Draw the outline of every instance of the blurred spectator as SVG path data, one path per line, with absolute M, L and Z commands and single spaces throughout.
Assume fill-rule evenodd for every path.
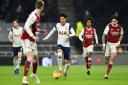
M 71 64 L 76 65 L 78 64 L 78 59 L 76 58 L 72 58 L 71 60 Z
M 79 20 L 76 24 L 76 37 L 79 37 L 79 35 L 81 31 L 84 27 L 83 23 L 80 21 Z
M 90 10 L 85 10 L 85 12 L 83 16 L 83 22 L 87 17 L 91 17 L 91 15 L 89 11 Z
M 120 53 L 124 53 L 124 48 L 120 46 L 119 46 L 117 50 L 119 54 Z
M 43 57 L 42 60 L 42 66 L 47 67 L 51 67 L 52 65 L 52 58 L 50 57 Z
M 12 22 L 12 20 L 16 18 L 19 19 L 20 22 L 25 22 L 25 21 L 29 15 L 32 10 L 34 10 L 35 6 L 36 0 L 3 0 L 3 1 L 1 0 L 0 3 L 0 12 L 1 10 L 0 14 L 0 18 L 1 20 L 5 20 L 7 22 Z M 57 18 L 59 11 L 58 13 L 57 2 L 56 0 L 44 0 L 45 4 L 45 6 L 43 14 L 42 15 L 44 16 L 41 16 L 42 21 L 45 22 L 57 22 L 56 18 Z
M 80 48 L 82 47 L 82 43 L 79 39 L 79 36 L 81 31 L 84 27 L 83 23 L 80 21 L 79 20 L 76 24 L 76 35 L 74 39 L 75 43 L 74 41 L 74 45 L 76 49 L 77 51 L 78 49 L 78 52 L 83 49 Z

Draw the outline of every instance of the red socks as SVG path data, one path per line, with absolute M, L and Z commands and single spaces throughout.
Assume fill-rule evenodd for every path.
M 24 70 L 24 76 L 27 76 L 31 62 L 27 60 L 25 61 Z M 32 62 L 33 69 L 33 73 L 36 74 L 38 64 L 39 63 L 35 62 L 33 64 Z
M 88 69 L 91 69 L 92 62 L 92 58 L 88 58 Z
M 27 60 L 25 61 L 24 70 L 24 76 L 27 76 L 28 72 L 31 62 Z
M 109 63 L 106 71 L 106 75 L 110 75 L 109 74 L 112 68 L 112 64 Z
M 86 64 L 87 69 L 91 69 L 92 62 L 92 58 L 85 57 L 87 58 L 85 58 Z

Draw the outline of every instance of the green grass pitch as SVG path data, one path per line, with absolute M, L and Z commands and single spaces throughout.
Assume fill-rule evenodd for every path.
M 111 73 L 110 74 L 110 78 L 107 80 L 104 79 L 104 75 L 106 67 L 107 66 L 101 65 L 97 65 L 92 67 L 91 75 L 89 76 L 88 77 L 85 73 L 85 66 L 83 65 L 78 65 L 74 66 L 70 66 L 70 68 L 68 72 L 68 78 L 64 80 L 63 78 L 56 80 L 52 78 L 52 72 L 58 68 L 56 66 L 50 67 L 41 67 L 41 65 L 38 69 L 38 70 L 37 74 L 41 81 L 41 84 L 39 85 L 128 85 L 128 65 L 115 65 L 112 69 Z M 21 67 L 20 68 L 20 74 L 18 75 L 14 75 L 13 72 L 13 66 L 0 66 L 0 85 L 22 85 L 21 81 L 22 81 L 23 70 L 23 66 Z M 30 79 L 30 74 L 32 69 L 29 70 L 28 79 L 30 84 L 28 85 L 38 85 L 33 81 L 32 81 L 31 77 Z

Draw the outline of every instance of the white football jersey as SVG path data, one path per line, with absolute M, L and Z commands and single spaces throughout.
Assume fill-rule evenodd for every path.
M 23 29 L 24 28 L 20 27 L 17 29 L 13 27 L 12 27 L 9 33 L 10 34 L 12 35 L 13 39 L 13 47 L 17 47 L 22 46 L 21 43 L 21 37 L 23 30 Z
M 65 47 L 70 47 L 70 41 L 69 40 L 70 36 L 69 35 L 71 34 L 69 33 L 73 31 L 70 31 L 74 29 L 72 28 L 70 28 L 70 24 L 68 23 L 67 23 L 63 26 L 59 23 L 57 23 L 55 27 L 57 29 L 58 33 L 58 37 L 57 44 L 59 44 Z
M 66 23 L 64 26 L 59 23 L 58 22 L 55 26 L 50 32 L 44 39 L 45 40 L 49 38 L 57 29 L 58 33 L 57 45 L 61 45 L 65 47 L 70 47 L 70 43 L 69 38 L 73 36 L 75 36 L 75 31 L 74 30 L 69 23 Z

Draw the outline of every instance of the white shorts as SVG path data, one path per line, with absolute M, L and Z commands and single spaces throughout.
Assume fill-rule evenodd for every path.
M 117 47 L 116 43 L 113 43 L 107 42 L 106 47 L 105 56 L 110 56 L 110 53 L 117 53 Z
M 87 57 L 89 52 L 93 53 L 93 47 L 95 46 L 91 45 L 87 47 L 83 47 L 83 57 Z
M 24 54 L 26 54 L 26 53 L 31 51 L 31 53 L 32 51 L 34 55 L 37 55 L 38 53 L 37 49 L 37 45 L 36 42 L 33 42 L 28 39 L 24 39 L 26 40 L 22 40 L 22 45 Z

